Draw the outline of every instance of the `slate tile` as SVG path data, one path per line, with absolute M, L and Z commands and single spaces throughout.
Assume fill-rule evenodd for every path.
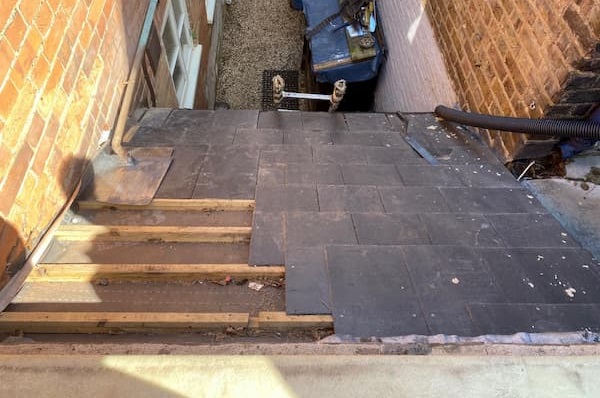
M 286 184 L 318 184 L 339 185 L 343 185 L 344 182 L 340 166 L 336 164 L 317 164 L 295 163 L 288 163 L 286 170 Z
M 170 108 L 150 108 L 145 111 L 142 117 L 137 123 L 139 126 L 152 127 L 161 127 L 165 122 L 173 110 Z
M 508 247 L 522 248 L 531 247 L 545 247 L 549 248 L 570 247 L 579 247 L 579 244 L 567 235 L 566 231 L 555 218 L 550 215 L 538 214 L 507 214 L 503 215 L 490 215 L 486 216 Z
M 258 162 L 259 152 L 258 148 L 253 148 L 249 146 L 211 146 L 202 169 L 202 173 L 210 173 L 215 175 L 233 173 L 256 173 L 258 169 Z
M 441 166 L 421 165 L 417 166 L 405 165 L 400 165 L 398 164 L 395 166 L 398 171 L 405 186 L 429 186 L 433 187 L 454 186 L 459 187 L 463 185 L 457 174 L 453 172 L 450 166 Z
M 333 140 L 330 131 L 312 131 L 290 130 L 285 130 L 284 133 L 284 144 L 289 145 L 328 145 L 333 144 Z
M 205 157 L 205 155 L 196 151 L 196 149 L 184 148 L 175 148 L 173 155 L 173 161 L 155 196 L 158 198 L 191 198 Z
M 426 164 L 426 161 L 411 149 L 398 148 L 394 147 L 364 147 L 367 163 L 372 164 Z
M 346 132 L 339 132 L 335 131 L 331 134 L 334 145 L 350 145 L 373 146 L 382 146 L 381 141 L 378 137 L 376 133 L 365 133 L 357 134 Z
M 470 313 L 480 335 L 491 334 L 497 335 L 501 334 L 508 335 L 521 332 L 534 333 L 549 333 L 574 332 L 586 330 L 594 332 L 600 331 L 600 305 L 596 304 L 481 304 L 473 303 L 468 306 Z
M 258 184 L 275 185 L 281 185 L 285 183 L 286 164 L 280 163 L 261 163 L 259 167 L 258 176 Z
M 257 127 L 259 111 L 255 110 L 218 110 L 214 112 L 214 117 L 213 126 L 231 126 L 241 128 L 246 128 L 253 129 Z
M 432 310 L 441 311 L 450 303 L 487 302 L 503 302 L 503 292 L 487 269 L 479 253 L 468 247 L 458 246 L 405 246 L 403 250 L 405 261 L 413 282 L 423 305 Z
M 265 266 L 280 265 L 284 265 L 284 242 L 283 217 L 281 213 L 267 213 L 258 211 L 254 213 L 252 231 L 252 235 L 250 244 L 249 265 Z
M 473 165 L 455 165 L 451 167 L 455 174 L 465 186 L 472 187 L 501 188 L 521 188 L 522 186 L 510 172 L 503 167 L 499 167 L 487 164 L 483 164 L 479 165 L 475 164 Z
M 447 302 L 442 305 L 432 303 L 428 301 L 422 301 L 421 305 L 424 315 L 424 319 L 427 325 L 429 331 L 428 335 L 435 335 L 442 334 L 447 336 L 454 335 L 464 337 L 470 337 L 479 335 L 478 329 L 471 319 L 471 315 L 466 304 L 459 302 Z
M 428 244 L 430 243 L 426 230 L 417 215 L 403 214 L 356 213 L 352 215 L 356 229 L 358 240 L 361 245 L 409 245 Z
M 437 143 L 443 146 L 453 146 L 462 145 L 462 138 L 453 132 L 450 132 L 438 121 L 433 113 L 428 114 L 423 113 L 421 114 L 404 114 L 407 124 L 407 131 L 409 134 L 413 134 L 419 137 L 426 137 L 432 139 Z
M 266 145 L 273 144 L 283 144 L 283 131 L 279 130 L 261 129 L 254 129 L 238 128 L 236 132 L 234 140 L 234 144 Z
M 481 214 L 525 213 L 536 213 L 541 214 L 546 213 L 546 209 L 525 189 L 521 188 L 441 188 L 441 191 L 447 202 L 452 212 L 458 213 Z
M 230 158 L 224 158 L 208 155 L 205 159 L 202 169 L 203 173 L 216 175 L 238 173 L 256 173 L 258 169 L 258 158 L 250 158 L 242 156 Z
M 262 129 L 268 129 L 291 130 L 301 130 L 302 128 L 301 112 L 291 112 L 269 111 L 262 111 L 259 115 L 257 128 Z
M 305 145 L 296 145 L 292 146 L 282 145 L 270 145 L 265 147 L 261 148 L 260 158 L 261 162 L 278 163 L 312 163 L 312 147 Z
M 128 146 L 146 146 L 150 145 L 155 146 L 177 146 L 182 144 L 185 133 L 185 129 L 170 129 L 162 128 L 140 127 L 136 132 L 132 139 L 124 145 Z
M 429 331 L 422 314 L 418 301 L 414 296 L 395 307 L 391 308 L 385 308 L 359 304 L 349 305 L 337 305 L 334 297 L 333 307 L 334 329 L 337 335 L 367 338 L 372 337 L 389 337 L 413 335 L 429 335 Z M 377 308 L 376 313 L 374 308 Z
M 293 248 L 288 250 L 285 254 L 286 278 L 286 313 L 295 315 L 304 314 L 331 314 L 332 303 L 331 305 L 329 278 L 325 258 L 324 248 L 320 247 L 314 248 Z
M 320 211 L 363 212 L 378 212 L 383 213 L 383 207 L 380 200 L 378 191 L 375 187 L 363 186 L 345 186 L 319 185 L 318 189 L 319 207 Z
M 597 267 L 591 255 L 583 250 L 562 248 L 556 249 L 532 248 L 534 249 L 522 249 L 484 250 L 480 251 L 480 256 L 498 285 L 504 291 L 505 302 L 520 303 L 600 303 L 600 280 L 593 270 Z
M 385 114 L 379 113 L 345 113 L 344 116 L 349 130 L 351 131 L 355 130 L 362 131 L 394 131 L 394 127 L 389 122 Z
M 501 247 L 503 242 L 500 236 L 495 230 L 487 219 L 478 215 L 450 214 L 421 214 L 420 217 L 426 227 L 433 245 L 452 245 L 482 247 Z
M 502 165 L 492 152 L 486 147 L 481 146 L 484 144 L 478 144 L 477 146 L 467 147 L 454 147 L 438 148 L 432 152 L 438 152 L 436 157 L 440 162 L 441 164 L 456 165 L 474 165 L 478 166 L 484 164 L 489 164 L 501 167 Z
M 432 213 L 449 212 L 449 208 L 444 198 L 441 194 L 438 188 L 428 187 L 378 187 L 386 213 Z
M 343 130 L 347 130 L 346 121 L 345 123 L 344 115 L 340 113 L 318 112 L 301 112 L 302 128 L 309 131 L 324 131 Z
M 365 154 L 363 151 L 364 148 L 360 146 L 340 145 L 338 146 L 318 146 L 313 148 L 313 158 L 315 163 L 326 163 L 349 164 L 366 164 L 366 159 Z
M 201 173 L 193 193 L 193 198 L 239 199 L 254 199 L 255 195 L 257 176 L 255 173 L 239 173 L 215 175 L 208 173 Z
M 174 127 L 189 127 L 193 126 L 197 128 L 209 127 L 213 125 L 215 111 L 209 110 L 183 110 L 177 109 L 172 111 L 164 124 L 165 126 Z
M 317 193 L 315 185 L 260 185 L 257 190 L 256 199 L 256 211 L 270 212 L 291 211 L 318 211 L 318 206 Z
M 349 214 L 340 213 L 308 212 L 291 212 L 285 214 L 286 220 L 286 248 L 301 247 L 311 247 L 328 245 L 333 244 L 356 244 L 357 242 L 351 218 Z
M 327 248 L 327 265 L 330 277 L 334 319 L 334 326 L 337 334 L 361 337 L 376 336 L 380 337 L 413 334 L 429 334 L 424 321 L 417 297 L 404 263 L 400 247 L 362 246 L 332 246 Z
M 235 127 L 209 127 L 211 128 L 189 129 L 187 130 L 183 137 L 182 144 L 186 145 L 209 144 L 222 145 L 232 144 L 235 136 Z
M 390 185 L 402 185 L 400 178 L 394 166 L 392 165 L 342 165 L 341 168 L 344 179 L 344 183 L 350 185 L 377 185 L 381 186 Z
M 211 144 L 208 153 L 209 155 L 227 159 L 234 157 L 254 158 L 258 159 L 260 148 L 254 145 L 244 145 L 222 144 Z
M 331 135 L 334 145 L 360 145 L 367 146 L 390 147 L 400 147 L 409 150 L 410 148 L 398 133 L 388 133 L 366 132 L 353 132 L 333 131 Z

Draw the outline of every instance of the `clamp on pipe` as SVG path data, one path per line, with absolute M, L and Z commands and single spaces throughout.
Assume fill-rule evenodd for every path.
M 335 82 L 334 85 L 334 89 L 332 95 L 331 95 L 329 112 L 335 112 L 338 108 L 341 101 L 342 101 L 347 89 L 347 85 L 346 81 L 342 79 Z
M 284 79 L 279 75 L 275 75 L 272 80 L 273 92 L 273 100 L 274 104 L 278 106 L 282 104 L 281 103 L 284 97 L 284 93 L 285 83 Z

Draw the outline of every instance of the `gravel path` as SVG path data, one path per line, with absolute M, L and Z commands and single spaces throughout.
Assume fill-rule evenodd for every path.
M 233 109 L 261 109 L 262 75 L 264 69 L 281 69 L 300 70 L 303 45 L 304 19 L 302 12 L 293 10 L 290 6 L 288 0 L 233 0 L 233 5 L 224 5 L 224 26 L 218 63 L 217 102 L 226 102 Z

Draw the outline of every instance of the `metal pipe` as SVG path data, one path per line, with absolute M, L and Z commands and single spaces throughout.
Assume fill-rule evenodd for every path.
M 154 16 L 158 2 L 158 0 L 150 0 L 134 58 L 133 63 L 128 76 L 127 85 L 123 98 L 122 105 L 111 142 L 112 151 L 128 163 L 131 163 L 135 161 L 127 151 L 122 146 L 122 140 L 132 103 L 135 90 L 135 84 L 138 78 L 145 52 L 148 42 Z
M 289 92 L 283 91 L 283 98 L 294 98 L 299 99 L 318 100 L 322 100 L 329 101 L 331 98 L 331 96 L 326 94 L 317 94 L 303 93 Z

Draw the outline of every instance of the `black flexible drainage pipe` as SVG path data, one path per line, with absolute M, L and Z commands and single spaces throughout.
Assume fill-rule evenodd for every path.
M 437 106 L 434 111 L 437 116 L 450 121 L 466 125 L 493 130 L 498 130 L 516 133 L 562 137 L 572 137 L 589 138 L 595 140 L 600 140 L 600 124 L 594 122 L 582 120 L 542 119 L 532 119 L 494 116 L 481 114 L 471 113 L 456 110 L 443 106 Z

